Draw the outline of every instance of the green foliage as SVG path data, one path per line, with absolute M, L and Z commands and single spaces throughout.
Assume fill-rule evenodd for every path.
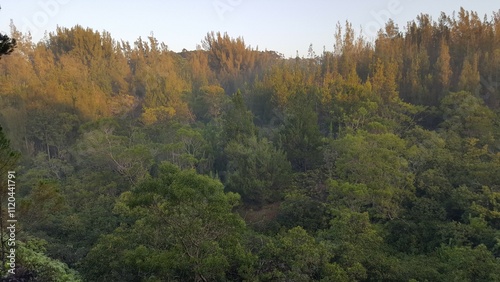
M 500 280 L 500 264 L 497 257 L 496 259 L 487 249 L 484 245 L 480 245 L 474 248 L 468 247 L 442 247 L 438 252 L 439 259 L 446 263 L 443 266 L 448 274 L 450 275 L 446 278 L 452 280 L 473 281 L 496 281 Z
M 347 206 L 352 206 L 356 210 L 364 206 L 373 212 L 372 216 L 391 219 L 399 215 L 402 201 L 413 191 L 413 183 L 414 175 L 410 172 L 408 159 L 412 154 L 412 149 L 407 146 L 406 141 L 390 133 L 382 134 L 372 134 L 360 132 L 355 135 L 348 135 L 341 139 L 333 141 L 332 145 L 338 156 L 335 163 L 335 175 L 352 184 L 340 184 L 333 182 L 333 196 L 337 194 L 347 202 Z
M 235 254 L 239 252 L 240 233 L 244 228 L 244 222 L 230 210 L 239 202 L 239 195 L 231 193 L 225 194 L 221 182 L 199 175 L 192 171 L 182 171 L 170 164 L 163 164 L 159 169 L 158 177 L 143 182 L 134 190 L 124 193 L 115 207 L 115 211 L 123 217 L 122 225 L 111 234 L 103 237 L 86 258 L 84 268 L 87 278 L 91 280 L 113 280 L 130 281 L 154 279 L 166 280 L 178 278 L 192 280 L 207 279 L 211 280 L 223 278 L 233 262 Z
M 200 87 L 198 91 L 194 92 L 191 99 L 192 99 L 190 107 L 192 111 L 196 116 L 198 120 L 205 120 L 216 119 L 221 116 L 222 110 L 227 102 L 228 99 L 223 88 L 217 85 L 209 85 Z
M 0 127 L 0 174 L 1 172 L 0 179 L 1 183 L 0 184 L 0 192 L 5 196 L 7 189 L 7 171 L 14 171 L 17 165 L 17 161 L 21 158 L 19 153 L 11 149 L 10 142 L 6 137 L 3 132 L 1 125 Z
M 237 93 L 233 95 L 232 100 L 230 107 L 226 112 L 222 119 L 222 123 L 224 135 L 224 140 L 226 144 L 233 140 L 238 141 L 244 140 L 251 137 L 256 135 L 256 128 L 253 122 L 253 116 L 251 112 L 247 110 L 246 106 L 244 102 L 243 97 L 239 90 Z
M 226 184 L 227 190 L 236 192 L 240 194 L 245 203 L 251 203 L 258 206 L 269 203 L 281 200 L 283 192 L 290 183 L 291 167 L 283 151 L 277 149 L 266 139 L 258 139 L 254 136 L 246 140 L 236 141 L 231 141 L 227 146 L 225 150 L 228 160 L 228 171 Z
M 9 177 L 12 171 L 16 171 L 18 161 L 20 158 L 20 154 L 17 152 L 11 149 L 9 139 L 4 135 L 2 127 L 0 125 L 0 194 L 0 226 L 6 226 L 6 222 L 7 210 L 6 200 L 9 196 L 8 192 L 18 192 L 16 191 L 12 191 L 12 189 L 9 185 L 9 180 L 15 183 L 19 181 L 16 178 Z M 0 250 L 3 254 L 9 248 L 6 241 L 2 235 L 1 249 Z M 6 259 L 3 255 L 1 263 L 4 264 Z M 14 177 L 19 176 L 14 174 Z M 0 232 L 5 232 L 2 229 Z
M 445 119 L 441 125 L 442 128 L 457 134 L 462 138 L 476 138 L 480 140 L 482 144 L 491 144 L 494 138 L 493 134 L 494 122 L 494 114 L 489 108 L 485 106 L 483 101 L 469 92 L 462 91 L 462 92 L 453 93 L 448 94 L 441 102 L 441 108 Z
M 277 220 L 280 224 L 288 229 L 299 226 L 310 232 L 314 232 L 325 228 L 327 224 L 328 214 L 326 205 L 322 202 L 297 192 L 291 192 L 286 195 L 284 200 L 281 204 Z
M 211 165 L 213 161 L 213 157 L 208 142 L 204 137 L 202 129 L 187 127 L 189 126 L 183 126 L 176 130 L 172 135 L 175 136 L 170 144 L 164 145 L 160 145 L 160 155 L 165 155 L 157 160 L 166 160 L 175 164 L 181 168 L 195 168 L 201 172 L 207 172 L 211 170 Z
M 38 44 L 11 26 L 18 50 L 0 61 L 0 120 L 6 132 L 0 131 L 0 191 L 6 196 L 6 171 L 16 170 L 20 222 L 19 237 L 23 276 L 39 275 L 39 281 L 71 281 L 79 278 L 70 268 L 77 268 L 88 281 L 494 281 L 499 280 L 500 231 L 500 133 L 498 75 L 500 68 L 500 15 L 482 20 L 477 13 L 460 9 L 454 17 L 443 14 L 434 23 L 429 15 L 422 14 L 401 29 L 390 19 L 373 43 L 357 36 L 350 23 L 335 28 L 335 48 L 316 57 L 311 46 L 308 58 L 285 59 L 274 51 L 261 52 L 246 45 L 242 37 L 234 39 L 225 34 L 209 33 L 198 50 L 174 53 L 152 36 L 131 43 L 114 41 L 110 34 L 79 26 L 57 29 Z M 249 225 L 262 220 L 267 228 L 246 229 L 242 215 Z M 14 41 L 0 34 L 0 50 Z M 24 240 L 31 237 L 42 238 L 46 243 Z M 11 147 L 22 152 L 22 158 Z
M 0 127 L 0 161 L 1 159 L 0 168 L 3 176 L 4 174 L 5 176 L 5 172 L 9 170 L 13 170 L 16 162 L 19 159 L 20 155 L 19 153 L 15 151 L 10 148 L 10 142 L 5 135 L 1 126 Z
M 321 231 L 319 237 L 331 244 L 333 248 L 333 253 L 338 254 L 335 260 L 346 272 L 350 280 L 364 280 L 369 277 L 376 280 L 387 280 L 388 276 L 392 274 L 394 265 L 389 261 L 385 261 L 391 259 L 384 254 L 382 249 L 383 239 L 374 225 L 370 222 L 368 213 L 351 212 L 346 209 L 341 209 L 333 213 L 335 216 L 330 223 L 330 228 Z
M 296 93 L 290 107 L 286 112 L 287 116 L 283 128 L 280 133 L 280 140 L 287 155 L 295 171 L 304 171 L 315 168 L 319 164 L 321 140 L 322 136 L 319 130 L 317 114 L 313 109 L 313 105 L 306 95 L 302 93 Z
M 299 281 L 314 281 L 324 279 L 321 281 L 346 281 L 348 276 L 346 272 L 338 265 L 329 261 L 334 257 L 328 246 L 322 242 L 318 242 L 315 238 L 310 235 L 301 227 L 294 227 L 286 232 L 277 236 L 276 239 L 270 241 L 261 249 L 259 254 L 261 269 L 257 270 L 261 273 L 259 279 L 262 281 L 287 281 L 291 279 Z
M 39 242 L 44 242 L 32 239 L 25 243 L 17 241 L 16 247 L 17 245 L 16 255 L 18 268 L 15 275 L 11 275 L 8 279 L 30 279 L 29 277 L 35 281 L 60 282 L 73 282 L 82 281 L 80 275 L 75 270 L 71 269 L 64 263 L 60 261 L 52 259 L 45 254 L 43 246 L 40 246 Z
M 130 182 L 135 183 L 146 177 L 153 161 L 153 157 L 152 148 L 142 144 L 133 142 L 132 136 L 126 136 L 115 134 L 113 132 L 119 128 L 115 121 L 111 120 L 102 120 L 98 123 L 87 125 L 89 130 L 84 132 L 77 144 L 78 153 L 81 158 L 89 159 L 93 161 L 93 167 L 104 169 L 111 169 L 117 172 Z
M 64 212 L 67 208 L 64 196 L 62 195 L 57 183 L 53 183 L 46 181 L 40 181 L 30 192 L 28 196 L 23 199 L 20 212 L 27 221 L 26 225 L 30 228 L 36 229 L 36 227 L 45 226 L 54 220 L 55 216 Z

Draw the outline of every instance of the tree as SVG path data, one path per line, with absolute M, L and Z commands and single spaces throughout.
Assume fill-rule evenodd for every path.
M 297 171 L 304 171 L 315 168 L 319 164 L 320 154 L 320 147 L 322 144 L 322 136 L 319 130 L 317 113 L 314 110 L 311 99 L 303 93 L 296 93 L 290 106 L 286 112 L 286 116 L 285 123 L 280 133 L 281 142 L 289 160 L 292 164 L 292 168 Z
M 20 212 L 24 218 L 28 221 L 24 226 L 33 230 L 46 228 L 52 223 L 56 222 L 55 218 L 61 215 L 68 208 L 65 202 L 64 196 L 61 195 L 61 191 L 56 182 L 44 181 L 40 181 L 30 192 L 30 193 L 27 197 L 23 198 Z
M 202 120 L 205 121 L 218 118 L 221 116 L 223 107 L 227 101 L 227 97 L 223 88 L 217 85 L 207 85 L 199 88 L 198 91 L 194 92 L 191 103 L 191 109 L 196 116 L 198 120 Z
M 449 88 L 451 83 L 452 71 L 450 63 L 451 58 L 449 52 L 449 48 L 445 40 L 442 40 L 440 47 L 440 53 L 435 66 L 437 74 L 435 77 L 437 78 L 438 84 L 442 92 L 446 92 Z M 444 95 L 445 93 L 441 94 Z
M 396 63 L 392 62 L 388 62 L 384 63 L 379 57 L 374 65 L 374 68 L 372 82 L 373 91 L 381 97 L 383 101 L 387 103 L 396 101 L 399 98 L 397 90 L 398 86 L 396 82 L 397 80 L 398 72 Z
M 65 263 L 51 258 L 45 254 L 45 245 L 48 243 L 44 240 L 30 239 L 26 243 L 18 241 L 16 256 L 17 269 L 14 275 L 10 275 L 4 280 L 11 281 L 40 281 L 73 282 L 78 282 L 82 281 L 80 275 L 74 270 L 69 268 Z
M 450 93 L 442 99 L 440 107 L 442 111 L 444 120 L 440 125 L 440 127 L 447 130 L 451 133 L 456 133 L 462 138 L 475 138 L 481 141 L 479 144 L 491 144 L 494 140 L 494 120 L 495 114 L 483 103 L 485 102 L 470 92 L 462 91 L 460 92 L 452 92 Z
M 2 127 L 0 125 L 0 170 L 2 174 L 0 177 L 5 177 L 7 171 L 14 171 L 16 163 L 20 156 L 20 154 L 10 148 L 10 142 L 4 134 Z M 2 182 L 1 185 L 5 185 L 6 182 Z M 5 188 L 4 186 L 1 188 Z M 1 191 L 4 192 L 4 190 Z
M 63 158 L 70 146 L 75 142 L 77 131 L 80 121 L 76 115 L 61 110 L 53 109 L 37 109 L 29 112 L 28 117 L 32 120 L 26 127 L 28 133 L 27 138 L 34 141 L 37 148 L 42 152 L 44 152 L 49 160 L 53 158 Z
M 92 166 L 101 169 L 109 169 L 117 172 L 131 183 L 134 184 L 146 177 L 153 162 L 153 147 L 145 144 L 137 143 L 133 142 L 132 137 L 115 134 L 113 132 L 119 128 L 115 119 L 102 119 L 96 122 L 88 124 L 81 128 L 84 130 L 77 144 L 78 155 L 82 158 L 93 160 Z
M 122 217 L 121 226 L 111 234 L 102 237 L 85 259 L 83 269 L 87 279 L 94 281 L 118 281 L 159 280 L 163 281 L 174 280 L 204 281 L 223 280 L 230 271 L 238 272 L 238 267 L 247 255 L 240 245 L 240 235 L 245 227 L 243 220 L 230 210 L 239 202 L 239 195 L 232 193 L 224 193 L 222 183 L 205 176 L 197 175 L 193 170 L 181 171 L 172 164 L 165 163 L 160 166 L 158 176 L 141 182 L 136 188 L 122 194 L 114 210 Z
M 478 93 L 480 85 L 480 74 L 478 68 L 478 58 L 476 54 L 472 59 L 466 58 L 464 60 L 460 76 L 458 86 L 458 91 L 466 91 L 472 93 Z
M 330 217 L 325 202 L 314 198 L 298 191 L 294 191 L 286 193 L 284 201 L 280 202 L 279 212 L 277 218 L 277 222 L 281 225 L 289 229 L 298 226 L 300 226 L 309 232 L 316 232 L 326 227 Z M 307 189 L 310 187 L 305 187 L 303 188 Z
M 18 182 L 15 178 L 16 174 L 11 171 L 15 171 L 17 162 L 20 157 L 20 154 L 10 148 L 10 141 L 6 137 L 3 132 L 1 125 L 0 127 L 0 194 L 0 221 L 1 247 L 0 254 L 2 261 L 2 273 L 4 272 L 7 259 L 6 256 L 8 247 L 7 244 L 7 240 L 4 236 L 4 219 L 6 215 L 6 197 L 8 190 L 8 180 L 14 181 L 14 183 Z M 15 191 L 16 193 L 19 191 Z
M 344 269 L 350 281 L 355 281 L 364 280 L 368 278 L 386 281 L 393 271 L 392 266 L 383 260 L 387 259 L 382 249 L 383 239 L 372 223 L 370 222 L 368 213 L 364 213 L 352 212 L 342 208 L 332 207 L 335 209 L 334 216 L 330 222 L 330 228 L 320 231 L 319 238 L 325 241 L 332 246 L 331 252 L 338 254 L 333 261 Z
M 456 281 L 460 280 L 465 281 L 498 281 L 500 278 L 500 263 L 484 245 L 480 245 L 476 247 L 451 247 L 443 246 L 438 251 L 438 256 L 444 264 L 443 267 L 448 274 L 447 279 L 452 279 Z
M 256 135 L 256 128 L 253 122 L 253 117 L 252 113 L 248 110 L 246 106 L 242 95 L 239 90 L 231 99 L 230 109 L 227 110 L 222 119 L 222 123 L 224 135 L 224 141 L 226 144 L 233 140 L 238 141 L 246 140 L 251 137 Z
M 226 186 L 229 191 L 233 191 L 241 194 L 242 198 L 245 203 L 253 204 L 259 206 L 277 201 L 282 198 L 282 193 L 290 183 L 291 167 L 283 151 L 275 149 L 271 142 L 264 138 L 260 140 L 254 136 L 243 142 L 231 141 L 226 147 L 225 152 L 228 158 L 228 168 Z
M 0 32 L 0 59 L 2 55 L 8 55 L 12 53 L 17 46 L 16 39 L 10 37 L 6 35 L 2 35 Z
M 252 81 L 252 73 L 256 65 L 256 59 L 258 52 L 250 47 L 245 45 L 244 39 L 241 36 L 235 39 L 230 37 L 227 33 L 222 34 L 219 32 L 209 32 L 202 43 L 203 47 L 208 52 L 208 63 L 210 67 L 217 75 L 219 81 L 228 94 L 234 93 L 239 87 L 243 86 L 244 80 Z
M 342 180 L 351 183 L 332 183 L 333 194 L 339 196 L 346 206 L 356 211 L 363 206 L 369 211 L 371 216 L 386 219 L 393 219 L 399 216 L 401 209 L 401 204 L 405 198 L 413 192 L 413 175 L 410 170 L 408 159 L 413 155 L 413 150 L 407 147 L 406 141 L 393 134 L 388 133 L 382 134 L 370 134 L 359 132 L 355 135 L 349 134 L 343 138 L 333 141 L 333 147 L 337 154 L 335 165 L 336 176 Z
M 259 252 L 260 268 L 256 271 L 260 272 L 259 281 L 317 281 L 321 280 L 328 281 L 348 281 L 348 274 L 335 262 L 331 262 L 334 256 L 328 243 L 318 241 L 299 226 L 292 228 L 287 231 L 280 234 L 268 241 Z
M 131 70 L 131 82 L 130 86 L 135 95 L 143 104 L 142 122 L 147 125 L 168 121 L 173 119 L 184 122 L 192 120 L 192 115 L 186 102 L 183 96 L 187 93 L 191 92 L 191 86 L 183 75 L 182 57 L 169 51 L 165 43 L 159 43 L 155 37 L 150 36 L 147 41 L 143 41 L 140 37 L 135 43 L 135 48 L 127 51 L 125 55 L 129 57 L 128 63 Z
M 211 170 L 211 165 L 213 160 L 210 155 L 210 150 L 209 145 L 203 135 L 201 130 L 196 128 L 192 128 L 188 126 L 184 126 L 175 131 L 174 135 L 174 139 L 166 144 L 158 144 L 160 148 L 159 156 L 160 155 L 159 160 L 166 160 L 182 168 L 197 168 L 197 171 L 202 172 L 207 172 Z

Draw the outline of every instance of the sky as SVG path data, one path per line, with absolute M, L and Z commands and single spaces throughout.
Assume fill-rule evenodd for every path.
M 339 21 L 343 26 L 348 20 L 358 34 L 362 34 L 369 39 L 373 39 L 378 29 L 383 28 L 389 17 L 403 30 L 407 22 L 413 20 L 421 13 L 428 14 L 436 21 L 442 11 L 449 15 L 461 8 L 478 12 L 482 19 L 485 14 L 489 17 L 500 10 L 500 3 L 496 0 L 379 0 L 363 1 L 347 0 L 342 1 L 330 0 L 206 0 L 145 0 L 141 1 L 121 0 L 0 0 L 0 32 L 8 34 L 11 19 L 17 29 L 25 33 L 30 32 L 34 41 L 42 40 L 47 33 L 54 32 L 57 27 L 72 27 L 78 25 L 100 31 L 106 30 L 117 40 L 123 40 L 132 43 L 139 37 L 146 38 L 152 34 L 161 42 L 165 43 L 170 50 L 178 52 L 183 49 L 192 50 L 196 48 L 210 31 L 227 33 L 232 37 L 243 37 L 246 44 L 264 50 L 272 50 L 282 54 L 286 57 L 307 56 L 310 43 L 318 55 L 324 50 L 333 51 L 335 27 Z

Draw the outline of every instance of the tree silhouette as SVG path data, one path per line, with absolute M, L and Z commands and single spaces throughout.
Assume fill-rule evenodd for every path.
M 10 36 L 0 34 L 0 59 L 2 55 L 8 55 L 13 52 L 16 47 L 16 43 L 17 44 L 15 39 L 8 37 Z
M 2 55 L 8 55 L 13 52 L 16 47 L 16 40 L 0 33 L 0 60 Z M 1 11 L 1 6 L 0 9 Z

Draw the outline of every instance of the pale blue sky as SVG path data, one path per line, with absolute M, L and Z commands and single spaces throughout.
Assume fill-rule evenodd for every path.
M 5 0 L 0 2 L 0 31 L 9 31 L 10 18 L 19 30 L 30 30 L 35 40 L 40 40 L 46 31 L 50 32 L 55 30 L 56 26 L 71 27 L 77 24 L 100 31 L 104 30 L 109 31 L 114 38 L 132 42 L 140 36 L 145 38 L 153 32 L 158 40 L 167 44 L 170 50 L 180 51 L 184 48 L 190 50 L 195 49 L 209 31 L 227 32 L 232 37 L 242 36 L 247 44 L 262 50 L 267 49 L 283 53 L 286 57 L 295 56 L 297 49 L 300 56 L 306 56 L 309 44 L 313 44 L 316 53 L 321 53 L 324 45 L 328 51 L 333 50 L 335 26 L 339 20 L 343 25 L 348 19 L 358 33 L 364 29 L 364 36 L 375 36 L 375 29 L 381 28 L 389 15 L 401 28 L 421 13 L 426 13 L 437 19 L 442 10 L 448 14 L 459 10 L 461 6 L 468 10 L 477 11 L 482 18 L 486 14 L 489 18 L 494 11 L 500 11 L 500 2 L 493 0 L 442 0 L 401 0 L 343 1 L 311 0 L 307 1 L 289 0 L 178 0 L 145 0 L 141 1 L 117 0 Z

